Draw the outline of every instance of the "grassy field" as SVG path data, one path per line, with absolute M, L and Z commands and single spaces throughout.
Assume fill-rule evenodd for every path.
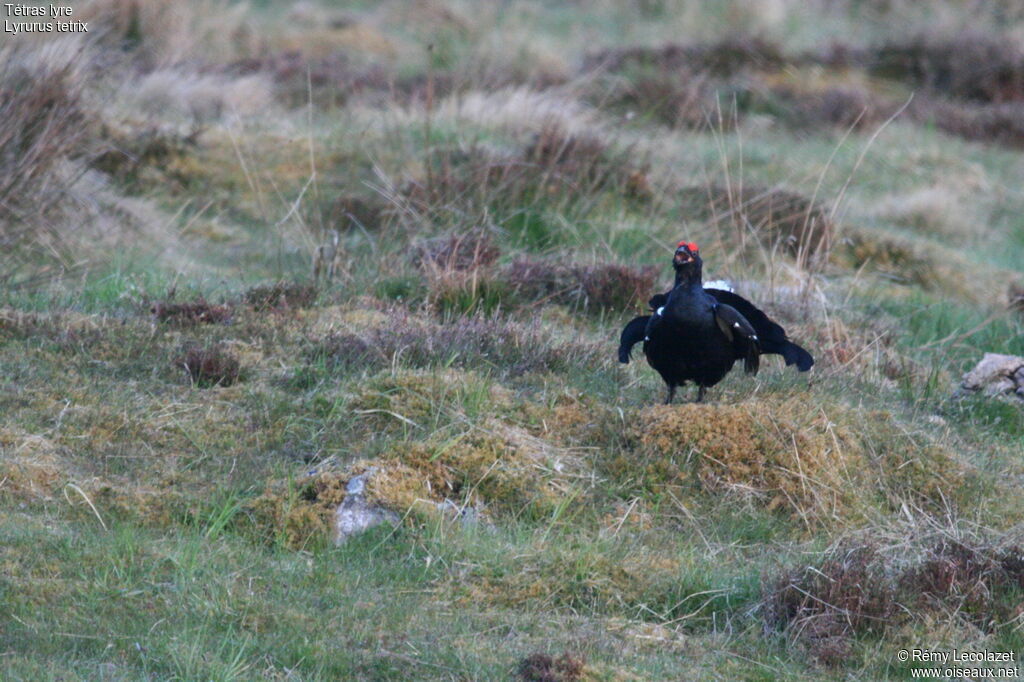
M 72 5 L 89 34 L 0 36 L 0 676 L 4 679 L 422 679 L 426 680 L 909 679 L 916 664 L 897 659 L 899 649 L 1024 651 L 1024 402 L 955 393 L 961 376 L 986 353 L 1024 354 L 1024 11 L 1015 2 L 875 0 L 484 2 L 440 0 L 333 3 L 96 0 Z M 618 330 L 670 284 L 672 246 L 682 238 L 700 243 L 707 278 L 727 279 L 779 321 L 818 361 L 808 375 L 766 357 L 756 379 L 735 372 L 696 405 L 688 391 L 666 408 L 662 382 L 641 358 L 618 364 Z M 367 497 L 402 519 L 334 545 L 332 517 L 350 478 L 369 471 Z

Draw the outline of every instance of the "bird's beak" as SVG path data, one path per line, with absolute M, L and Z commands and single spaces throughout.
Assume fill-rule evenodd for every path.
M 684 248 L 680 248 L 675 252 L 674 259 L 674 263 L 677 265 L 682 265 L 693 261 L 694 260 L 692 256 L 688 250 Z

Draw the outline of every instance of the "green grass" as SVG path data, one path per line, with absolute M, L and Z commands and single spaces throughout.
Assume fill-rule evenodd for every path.
M 903 102 L 908 85 L 826 65 L 743 70 L 734 127 L 730 90 L 719 92 L 725 122 L 703 129 L 672 128 L 663 104 L 607 99 L 661 73 L 655 67 L 597 74 L 580 66 L 599 50 L 763 36 L 796 56 L 836 35 L 868 48 L 934 22 L 911 3 L 821 3 L 803 9 L 667 0 L 573 6 L 526 0 L 494 5 L 445 0 L 426 7 L 356 2 L 287 12 L 266 2 L 238 8 L 276 54 L 306 50 L 315 110 L 277 99 L 254 116 L 235 115 L 230 101 L 200 125 L 195 144 L 114 179 L 88 168 L 94 149 L 69 150 L 60 160 L 89 184 L 40 175 L 58 189 L 46 214 L 0 206 L 0 239 L 31 223 L 45 236 L 0 259 L 0 673 L 3 679 L 509 679 L 530 654 L 572 655 L 585 663 L 586 679 L 905 679 L 894 652 L 935 643 L 1020 651 L 1019 586 L 994 568 L 979 579 L 992 601 L 967 602 L 954 588 L 926 603 L 904 599 L 889 621 L 830 632 L 845 651 L 831 664 L 817 630 L 768 614 L 779 581 L 812 566 L 836 585 L 845 577 L 830 561 L 836 547 L 874 547 L 893 581 L 937 556 L 935 537 L 955 537 L 992 555 L 1024 542 L 1019 531 L 1024 413 L 1019 400 L 954 395 L 960 377 L 986 352 L 1024 355 L 1024 316 L 1004 309 L 1005 289 L 1024 278 L 1019 149 L 962 139 L 910 116 L 849 132 L 823 123 L 795 130 L 792 101 L 771 88 L 863 87 Z M 660 268 L 655 290 L 668 287 L 670 246 L 683 237 L 700 242 L 707 277 L 729 277 L 817 356 L 815 372 L 804 376 L 767 357 L 756 379 L 734 372 L 708 393 L 712 406 L 744 405 L 768 434 L 815 423 L 793 436 L 794 466 L 775 490 L 750 466 L 772 455 L 764 442 L 685 404 L 694 389 L 684 390 L 673 413 L 707 436 L 658 459 L 642 447 L 637 431 L 663 397 L 663 384 L 637 351 L 629 366 L 614 362 L 618 332 L 644 306 L 588 306 L 572 291 L 534 297 L 515 289 L 504 269 L 516 261 Z M 836 208 L 836 244 L 828 264 L 809 270 L 736 215 L 718 220 L 687 208 L 696 188 L 781 188 Z M 190 134 L 160 109 L 134 102 L 140 74 L 111 62 L 110 70 L 87 83 L 95 144 L 135 149 L 162 122 L 172 141 Z M 378 494 L 403 518 L 335 545 L 328 530 L 338 483 L 366 464 L 395 477 Z M 310 282 L 313 252 L 338 230 L 338 272 L 309 303 L 256 310 L 244 301 L 250 287 L 271 282 Z M 223 30 L 180 75 L 183 100 L 221 97 L 236 75 L 208 93 L 185 88 L 202 74 L 234 74 L 249 54 L 244 32 Z M 475 270 L 417 265 L 424 242 L 477 229 L 499 250 L 495 262 Z M 222 347 L 241 362 L 241 380 L 230 388 L 193 386 L 180 360 L 189 347 Z M 200 300 L 231 307 L 230 320 L 214 324 L 157 320 L 152 305 Z M 732 479 L 674 481 L 726 438 Z M 864 508 L 828 517 L 807 501 L 850 494 Z M 479 506 L 475 525 L 432 511 L 422 500 Z M 998 27 L 995 10 L 965 17 L 955 3 L 940 3 L 961 25 Z M 141 51 L 180 44 L 165 21 Z M 305 79 L 304 68 L 276 73 L 280 91 Z M 823 478 L 851 465 L 834 480 L 863 489 L 828 491 Z M 877 249 L 862 265 L 850 251 L 855 240 Z M 356 204 L 374 218 L 357 227 L 344 212 Z M 940 473 L 960 482 L 958 489 L 927 489 Z M 477 328 L 482 341 L 452 333 Z

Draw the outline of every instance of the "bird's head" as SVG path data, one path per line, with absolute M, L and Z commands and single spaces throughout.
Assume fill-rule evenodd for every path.
M 680 241 L 674 254 L 673 261 L 673 266 L 677 274 L 677 279 L 683 278 L 690 279 L 695 276 L 699 278 L 701 273 L 702 265 L 702 260 L 699 254 L 699 249 L 696 243 L 685 241 Z

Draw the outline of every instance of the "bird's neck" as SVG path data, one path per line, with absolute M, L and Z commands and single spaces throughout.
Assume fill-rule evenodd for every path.
M 699 273 L 688 276 L 681 276 L 677 274 L 676 283 L 668 298 L 665 307 L 665 313 L 670 316 L 685 317 L 700 306 L 704 297 L 701 277 Z
M 694 291 L 703 290 L 702 277 L 701 271 L 697 270 L 689 273 L 678 270 L 677 269 L 673 288 L 685 287 L 685 289 Z

